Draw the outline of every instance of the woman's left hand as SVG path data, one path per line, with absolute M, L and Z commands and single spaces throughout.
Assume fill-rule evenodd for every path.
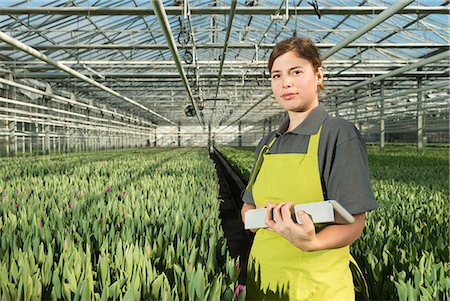
M 269 230 L 273 231 L 285 238 L 294 245 L 304 251 L 309 251 L 317 249 L 318 240 L 316 234 L 314 224 L 308 214 L 302 211 L 296 212 L 302 223 L 298 225 L 292 218 L 292 212 L 294 205 L 293 201 L 286 203 L 280 203 L 276 205 L 268 202 L 266 206 L 267 210 L 265 222 Z

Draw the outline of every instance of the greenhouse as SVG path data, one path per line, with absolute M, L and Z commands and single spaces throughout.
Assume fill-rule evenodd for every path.
M 267 172 L 271 145 L 266 138 L 276 135 L 284 139 L 297 129 L 279 130 L 297 114 L 281 101 L 296 97 L 289 94 L 276 95 L 276 78 L 284 76 L 278 60 L 286 54 L 270 59 L 281 41 L 310 39 L 321 54 L 322 66 L 313 73 L 325 89 L 316 88 L 319 107 L 333 119 L 352 124 L 363 146 L 361 163 L 349 152 L 344 167 L 362 164 L 368 169 L 365 175 L 377 206 L 349 212 L 354 216 L 365 213 L 362 234 L 350 243 L 349 251 L 356 264 L 351 270 L 356 300 L 450 300 L 450 219 L 449 176 L 450 8 L 448 0 L 308 0 L 211 0 L 72 0 L 1 0 L 0 13 L 0 300 L 263 300 L 251 297 L 249 258 L 259 236 L 244 229 L 246 201 L 253 187 Z M 320 165 L 319 192 L 326 197 L 340 183 L 358 178 L 351 167 L 334 182 L 323 176 L 328 161 Z M 319 300 L 312 297 L 292 297 L 296 282 L 291 279 L 288 300 Z M 328 228 L 356 225 L 316 224 L 317 237 Z M 316 135 L 330 133 L 325 127 L 308 135 L 308 146 Z M 292 147 L 292 140 L 277 140 L 277 149 Z M 325 145 L 317 143 L 319 162 Z M 327 159 L 341 158 L 330 143 L 333 153 Z M 265 300 L 287 297 L 278 292 Z

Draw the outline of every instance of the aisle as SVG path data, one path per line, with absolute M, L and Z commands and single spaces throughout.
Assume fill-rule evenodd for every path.
M 224 234 L 227 240 L 227 244 L 230 255 L 234 258 L 240 257 L 241 272 L 238 280 L 240 284 L 245 284 L 246 271 L 248 254 L 251 246 L 251 240 L 250 233 L 244 230 L 244 226 L 240 216 L 241 203 L 240 196 L 240 191 L 230 177 L 226 175 L 226 171 L 223 170 L 222 166 L 217 157 L 211 154 L 211 157 L 215 163 L 220 185 L 219 196 L 223 201 L 220 206 L 220 217 Z

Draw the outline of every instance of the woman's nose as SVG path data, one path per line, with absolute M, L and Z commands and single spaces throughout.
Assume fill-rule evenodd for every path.
M 292 82 L 291 78 L 287 77 L 283 80 L 283 88 L 288 88 L 292 86 Z

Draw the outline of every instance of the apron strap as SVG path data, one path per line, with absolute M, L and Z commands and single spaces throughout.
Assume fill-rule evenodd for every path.
M 317 133 L 313 135 L 311 135 L 309 140 L 307 154 L 309 155 L 313 155 L 317 156 L 318 155 L 318 151 L 320 136 L 322 125 L 321 125 Z
M 253 187 L 255 181 L 261 167 L 263 159 L 263 155 L 267 153 L 270 149 L 270 148 L 274 143 L 277 138 L 277 136 L 275 136 L 269 143 L 269 144 L 264 145 L 259 153 L 254 169 L 251 175 L 250 180 L 246 188 L 246 190 L 247 190 L 251 191 Z

